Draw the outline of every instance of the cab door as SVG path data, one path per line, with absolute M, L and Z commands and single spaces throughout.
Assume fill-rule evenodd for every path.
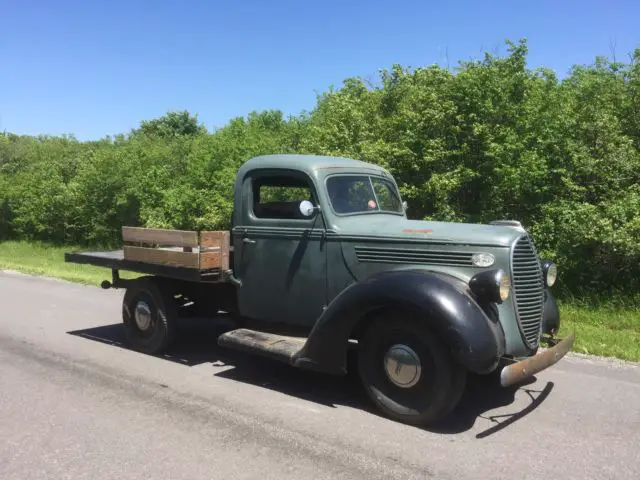
M 300 212 L 299 205 L 302 200 L 310 200 L 314 205 L 318 205 L 318 195 L 310 178 L 302 172 L 290 170 L 271 169 L 253 171 L 244 179 L 242 199 L 240 221 L 233 227 L 234 270 L 242 285 L 238 290 L 238 305 L 241 315 L 254 319 L 306 326 L 312 326 L 321 314 L 327 299 L 325 223 L 321 212 L 316 212 L 310 217 L 306 217 Z

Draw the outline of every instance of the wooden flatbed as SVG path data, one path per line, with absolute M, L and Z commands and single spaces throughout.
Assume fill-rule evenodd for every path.
M 231 250 L 228 231 L 203 231 L 203 232 L 132 227 L 122 227 L 122 236 L 124 244 L 123 249 L 108 251 L 94 251 L 65 253 L 65 262 L 90 265 L 109 268 L 115 271 L 127 271 L 195 282 L 220 282 L 225 280 L 225 274 L 229 269 L 229 258 Z
M 120 271 L 130 271 L 138 273 L 153 275 L 181 280 L 200 282 L 218 282 L 224 280 L 224 272 L 219 268 L 215 268 L 203 270 L 190 267 L 160 264 L 124 259 L 124 250 L 116 250 L 112 251 L 82 252 L 65 253 L 65 261 L 70 263 L 85 264 L 96 266 L 109 268 Z

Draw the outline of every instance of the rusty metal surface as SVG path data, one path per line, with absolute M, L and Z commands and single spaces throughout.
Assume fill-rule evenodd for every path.
M 531 357 L 504 367 L 501 372 L 500 379 L 501 385 L 504 387 L 510 386 L 520 382 L 553 365 L 565 356 L 571 349 L 575 340 L 575 333 L 572 332 L 563 340 L 556 345 L 543 351 Z

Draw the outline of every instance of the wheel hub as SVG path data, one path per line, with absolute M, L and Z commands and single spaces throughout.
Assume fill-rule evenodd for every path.
M 406 345 L 400 344 L 395 344 L 389 348 L 384 358 L 384 365 L 386 374 L 390 381 L 401 388 L 410 388 L 417 384 L 421 375 L 421 366 L 420 359 L 416 352 Z
M 148 330 L 151 324 L 151 310 L 149 306 L 146 302 L 142 301 L 138 301 L 135 307 L 134 315 L 136 324 L 140 330 L 144 331 Z

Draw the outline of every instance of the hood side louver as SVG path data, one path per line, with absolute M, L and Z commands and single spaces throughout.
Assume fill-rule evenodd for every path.
M 355 252 L 359 262 L 377 263 L 408 264 L 440 265 L 447 266 L 472 266 L 472 253 L 466 252 L 458 252 L 420 249 L 393 248 L 362 246 L 355 246 Z

